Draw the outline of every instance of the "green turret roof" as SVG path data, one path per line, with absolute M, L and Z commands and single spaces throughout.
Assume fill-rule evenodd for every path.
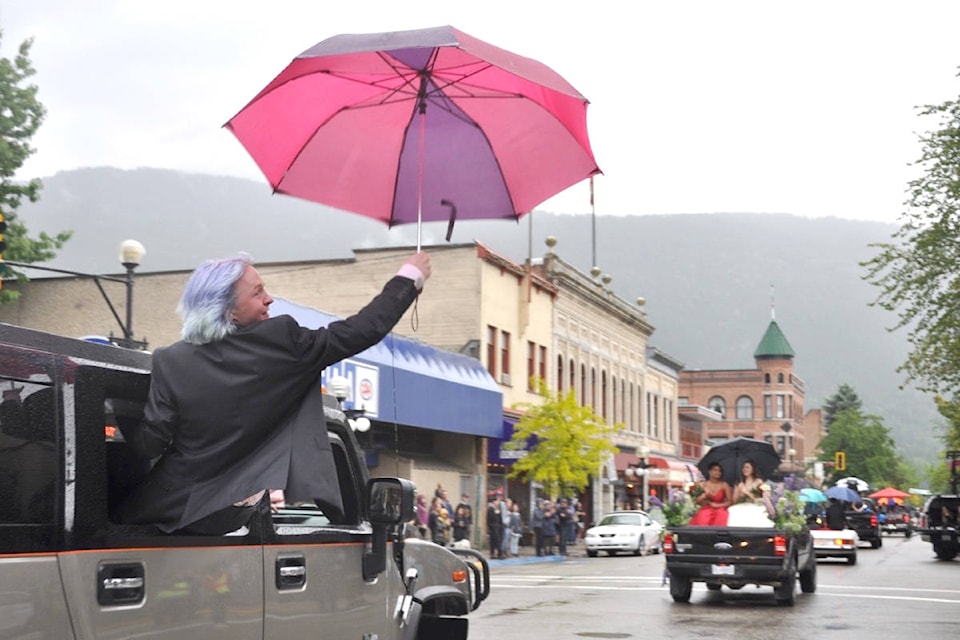
M 763 337 L 757 347 L 754 354 L 754 358 L 791 358 L 795 355 L 792 348 L 781 330 L 774 319 L 771 321 Z

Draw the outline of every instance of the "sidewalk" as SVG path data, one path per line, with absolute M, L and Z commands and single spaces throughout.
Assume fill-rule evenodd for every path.
M 522 545 L 518 547 L 519 552 L 518 556 L 501 559 L 494 559 L 490 557 L 488 548 L 483 548 L 478 550 L 487 558 L 490 567 L 552 562 L 560 562 L 572 558 L 580 558 L 586 556 L 583 540 L 578 540 L 577 544 L 568 545 L 566 556 L 558 554 L 543 556 L 537 556 L 535 546 L 531 545 Z

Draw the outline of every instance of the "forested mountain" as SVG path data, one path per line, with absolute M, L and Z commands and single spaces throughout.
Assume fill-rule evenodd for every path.
M 796 353 L 795 371 L 807 384 L 807 409 L 819 406 L 842 382 L 851 385 L 863 400 L 865 411 L 883 417 L 904 456 L 913 461 L 933 461 L 941 447 L 935 436 L 936 413 L 928 396 L 898 388 L 902 378 L 895 371 L 908 351 L 904 332 L 887 332 L 896 318 L 868 305 L 876 292 L 860 279 L 864 271 L 857 264 L 874 254 L 868 243 L 888 240 L 895 225 L 833 218 L 808 219 L 789 215 L 728 213 L 654 216 L 558 215 L 538 211 L 519 222 L 456 222 L 453 242 L 479 241 L 519 262 L 545 253 L 544 237 L 556 236 L 558 256 L 589 273 L 594 253 L 603 272 L 612 276 L 611 287 L 629 302 L 644 296 L 649 320 L 657 328 L 651 342 L 691 368 L 752 368 L 754 351 L 773 313 Z M 362 217 L 271 193 L 265 184 L 250 180 L 149 169 L 126 171 L 106 167 L 62 172 L 45 179 L 41 201 L 21 207 L 20 216 L 32 233 L 73 229 L 74 236 L 51 266 L 92 273 L 119 273 L 117 250 L 122 240 L 133 237 L 147 246 L 142 271 L 189 269 L 204 259 L 246 250 L 260 262 L 348 257 L 355 248 L 416 244 L 415 226 L 389 228 Z M 446 224 L 425 225 L 423 245 L 442 243 Z

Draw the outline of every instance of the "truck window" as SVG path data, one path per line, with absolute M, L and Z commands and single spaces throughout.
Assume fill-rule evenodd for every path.
M 0 400 L 0 524 L 50 524 L 54 522 L 56 510 L 56 482 L 59 465 L 56 441 L 57 425 L 57 404 L 54 389 L 50 386 L 0 377 L 2 396 Z

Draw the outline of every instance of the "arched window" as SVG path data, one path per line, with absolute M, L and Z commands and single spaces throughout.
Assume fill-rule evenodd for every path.
M 574 360 L 571 358 L 569 362 L 569 390 L 575 392 L 576 386 L 576 368 Z M 576 396 L 574 392 L 574 399 Z
M 778 376 L 778 382 L 779 384 L 783 384 L 784 382 L 784 377 L 783 373 L 779 373 Z
M 771 382 L 771 377 L 769 373 L 765 373 L 764 376 L 764 380 L 765 384 L 769 385 Z
M 561 354 L 557 359 L 557 369 L 556 373 L 557 385 L 557 390 L 560 395 L 563 395 L 565 381 L 564 374 L 564 360 Z
M 726 405 L 725 400 L 720 396 L 713 396 L 708 403 L 708 407 L 712 410 L 717 412 L 723 417 L 725 417 Z
M 587 390 L 587 377 L 585 364 L 581 364 L 580 399 L 580 406 L 586 406 Z
M 753 412 L 754 408 L 754 404 L 751 397 L 743 395 L 738 398 L 736 404 L 736 416 L 738 420 L 753 420 L 754 416 Z

